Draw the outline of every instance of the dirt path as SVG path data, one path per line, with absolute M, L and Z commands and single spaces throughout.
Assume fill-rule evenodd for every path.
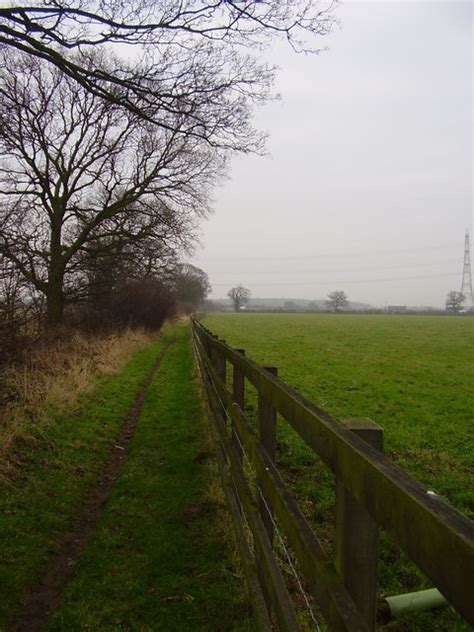
M 43 629 L 61 601 L 62 593 L 72 574 L 76 560 L 87 544 L 96 527 L 104 507 L 116 481 L 120 474 L 149 388 L 155 376 L 162 359 L 173 343 L 170 343 L 160 354 L 124 422 L 108 459 L 104 464 L 94 486 L 90 491 L 75 521 L 74 528 L 64 534 L 57 551 L 51 558 L 38 585 L 34 587 L 26 598 L 26 602 L 20 617 L 6 628 L 12 632 L 33 632 Z

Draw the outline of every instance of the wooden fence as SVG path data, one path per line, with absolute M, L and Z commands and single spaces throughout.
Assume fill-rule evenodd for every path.
M 275 367 L 261 367 L 246 357 L 244 351 L 230 347 L 193 318 L 192 325 L 194 349 L 212 417 L 219 462 L 224 479 L 226 495 L 233 516 L 245 573 L 259 630 L 300 630 L 301 626 L 274 550 L 275 531 L 292 551 L 288 563 L 295 559 L 309 598 L 321 613 L 329 630 L 368 631 L 376 628 L 378 540 L 380 528 L 384 529 L 470 624 L 474 626 L 474 523 L 411 478 L 382 454 L 383 431 L 370 420 L 337 421 L 278 379 Z M 286 486 L 275 463 L 277 412 L 281 415 L 334 473 L 336 480 L 335 560 L 329 558 Z M 258 421 L 257 432 L 243 415 L 246 379 L 258 390 Z M 228 364 L 231 368 L 232 393 L 226 388 Z M 256 485 L 248 475 L 249 469 L 254 473 Z

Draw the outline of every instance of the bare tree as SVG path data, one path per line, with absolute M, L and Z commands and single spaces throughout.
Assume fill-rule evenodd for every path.
M 328 295 L 328 299 L 326 302 L 326 306 L 330 309 L 334 310 L 335 312 L 339 312 L 340 310 L 348 305 L 348 300 L 346 295 L 344 291 L 333 291 Z
M 456 291 L 450 291 L 447 296 L 446 302 L 445 303 L 446 311 L 454 313 L 458 313 L 462 310 L 464 303 L 466 299 L 464 294 L 460 292 Z
M 249 289 L 239 284 L 239 285 L 234 287 L 230 289 L 227 295 L 231 300 L 233 304 L 233 307 L 236 312 L 240 311 L 249 302 L 251 293 Z
M 266 98 L 273 71 L 258 60 L 262 47 L 279 37 L 298 50 L 316 49 L 309 37 L 327 35 L 334 23 L 333 10 L 338 0 L 261 0 L 257 2 L 224 0 L 130 0 L 123 2 L 104 0 L 46 0 L 21 5 L 13 3 L 0 8 L 0 46 L 11 47 L 50 63 L 90 92 L 162 126 L 170 125 L 162 115 L 171 112 L 186 112 L 185 118 L 176 126 L 176 119 L 171 122 L 172 129 L 196 135 L 213 143 L 228 143 L 233 114 L 246 107 L 251 100 L 259 101 Z M 128 65 L 123 62 L 107 65 L 103 57 L 96 57 L 91 67 L 88 56 L 81 56 L 91 48 L 118 47 L 134 60 Z M 195 111 L 194 104 L 203 99 L 209 104 L 207 118 Z M 67 53 L 80 50 L 80 55 L 72 57 Z
M 140 251 L 143 265 L 157 271 L 153 253 L 189 247 L 193 237 L 196 219 L 208 211 L 208 191 L 220 175 L 224 161 L 221 154 L 195 137 L 180 134 L 172 129 L 159 128 L 103 99 L 99 99 L 59 71 L 32 57 L 10 53 L 3 56 L 0 72 L 0 254 L 13 263 L 27 282 L 47 297 L 47 321 L 52 326 L 61 322 L 65 302 L 73 292 L 87 267 L 85 263 L 109 256 L 133 257 Z M 180 118 L 178 112 L 168 117 Z

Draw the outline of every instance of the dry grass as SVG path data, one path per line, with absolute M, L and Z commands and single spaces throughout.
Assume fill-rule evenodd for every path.
M 9 477 L 15 459 L 11 453 L 15 440 L 33 441 L 41 427 L 62 415 L 76 413 L 82 396 L 93 393 L 100 379 L 120 372 L 133 353 L 149 345 L 156 336 L 137 329 L 106 336 L 86 337 L 78 333 L 64 334 L 52 340 L 43 340 L 32 345 L 16 365 L 5 370 L 2 379 L 2 393 L 3 401 L 0 406 L 0 480 Z

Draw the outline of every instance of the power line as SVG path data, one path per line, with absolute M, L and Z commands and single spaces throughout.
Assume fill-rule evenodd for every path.
M 349 285 L 363 283 L 383 283 L 395 281 L 422 280 L 458 276 L 458 273 L 444 273 L 442 274 L 405 277 L 389 278 L 367 279 L 363 280 L 323 281 L 294 282 L 290 281 L 282 281 L 277 283 L 261 281 L 257 282 L 246 282 L 246 285 L 255 287 L 270 286 L 278 287 L 283 286 L 305 286 L 328 285 Z M 237 284 L 241 281 L 232 281 L 234 282 L 220 283 L 212 283 L 213 287 L 228 286 L 232 286 Z
M 429 262 L 413 264 L 381 265 L 357 266 L 357 270 L 374 270 L 409 269 L 417 269 L 421 267 L 432 267 L 436 265 L 443 265 L 455 263 L 459 264 L 459 258 L 444 260 L 438 260 L 434 262 Z M 347 271 L 347 266 L 343 268 L 337 268 L 299 269 L 295 270 L 299 275 L 304 274 L 311 274 L 315 275 L 324 273 L 345 272 Z M 287 269 L 283 270 L 271 270 L 265 269 L 265 274 L 272 274 L 270 275 L 287 273 L 291 270 Z M 245 274 L 245 270 L 240 270 L 238 274 Z
M 441 245 L 422 248 L 415 248 L 392 250 L 369 251 L 364 251 L 353 253 L 333 253 L 310 255 L 299 255 L 283 256 L 277 255 L 255 256 L 243 256 L 231 257 L 227 256 L 219 257 L 207 257 L 195 256 L 194 259 L 202 262 L 219 261 L 244 261 L 293 260 L 316 259 L 362 257 L 374 255 L 377 256 L 387 254 L 401 254 L 412 253 L 416 254 L 426 251 L 434 251 L 446 249 L 458 249 L 460 244 L 445 244 Z

